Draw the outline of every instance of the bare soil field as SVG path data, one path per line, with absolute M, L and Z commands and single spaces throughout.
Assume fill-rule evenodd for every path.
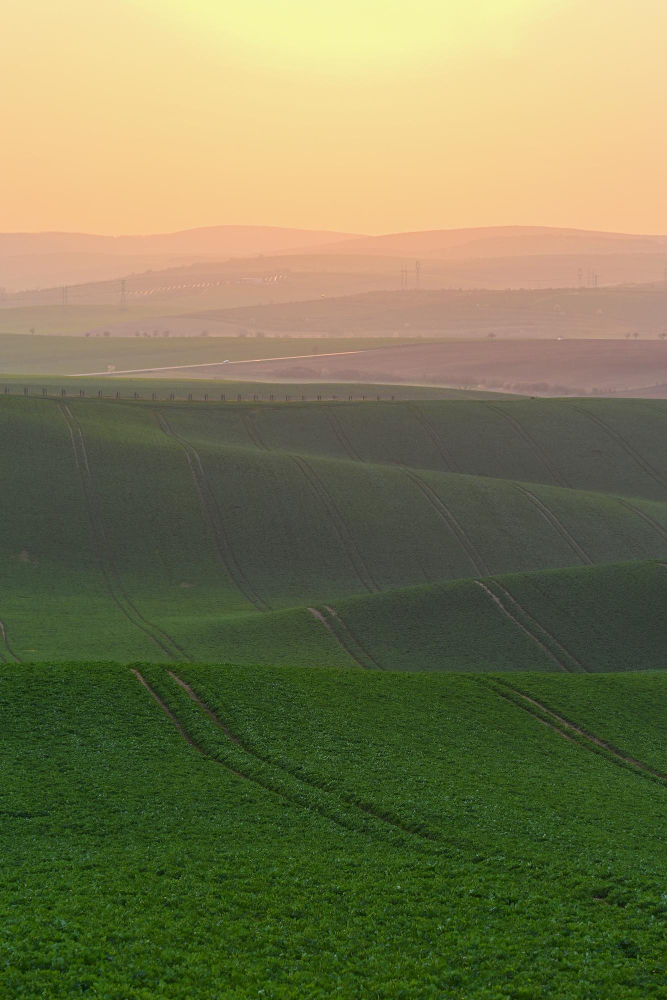
M 667 342 L 611 340 L 542 340 L 530 341 L 509 340 L 474 342 L 454 341 L 418 344 L 407 344 L 338 355 L 217 365 L 182 370 L 189 377 L 251 379 L 257 381 L 321 381 L 380 383 L 406 383 L 503 390 L 540 395 L 623 394 L 639 396 L 667 396 Z

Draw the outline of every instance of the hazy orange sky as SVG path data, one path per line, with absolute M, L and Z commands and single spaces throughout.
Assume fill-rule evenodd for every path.
M 23 0 L 4 11 L 0 33 L 0 83 L 2 87 L 0 178 L 0 230 L 66 229 L 114 233 L 153 232 L 224 223 L 288 225 L 368 233 L 493 224 L 548 224 L 642 232 L 667 232 L 667 141 L 664 121 L 667 96 L 667 0 L 267 0 Z

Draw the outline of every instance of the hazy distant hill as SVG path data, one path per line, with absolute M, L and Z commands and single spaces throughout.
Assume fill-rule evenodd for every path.
M 444 259 L 450 258 L 465 259 L 472 257 L 490 258 L 511 256 L 588 254 L 656 254 L 667 255 L 667 235 L 641 235 L 531 226 L 506 226 L 424 231 L 360 237 L 350 240 L 339 240 L 335 244 L 311 245 L 312 252 L 364 255 L 382 255 L 395 256 L 405 254 Z
M 272 254 L 280 251 L 291 252 L 303 246 L 311 248 L 324 244 L 335 246 L 338 240 L 349 241 L 353 234 L 275 227 L 243 226 L 215 226 L 170 233 L 141 236 L 102 236 L 93 234 L 60 232 L 0 234 L 0 285 L 12 290 L 108 279 L 142 271 L 191 263 L 197 261 Z

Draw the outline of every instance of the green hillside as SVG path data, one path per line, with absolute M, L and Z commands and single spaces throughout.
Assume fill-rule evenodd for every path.
M 1 397 L 3 528 L 0 544 L 0 615 L 6 660 L 93 659 L 302 664 L 441 670 L 633 670 L 659 666 L 667 554 L 667 407 L 660 401 L 558 400 L 209 404 Z
M 60 666 L 0 667 L 0 697 L 3 873 L 0 882 L 2 996 L 19 998 L 89 996 L 131 1000 L 187 1000 L 376 996 L 394 1000 L 530 1000 L 540 996 L 564 1000 L 660 1000 L 664 995 L 664 762 L 655 751 L 664 724 L 665 674 L 569 677 L 512 674 L 468 676 L 193 666 L 121 666 L 67 663 Z

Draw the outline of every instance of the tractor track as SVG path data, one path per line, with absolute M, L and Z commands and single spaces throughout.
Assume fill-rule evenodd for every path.
M 159 411 L 153 411 L 158 425 L 163 432 L 177 442 L 185 454 L 209 531 L 213 541 L 213 547 L 219 563 L 245 599 L 259 611 L 266 612 L 272 610 L 255 590 L 243 571 L 234 554 L 222 514 L 205 472 L 198 450 L 185 439 L 176 434 L 171 427 L 166 417 Z
M 460 470 L 456 462 L 446 450 L 436 430 L 428 419 L 415 404 L 408 404 L 407 409 L 415 418 L 424 429 L 439 453 L 443 461 L 448 472 L 459 473 Z
M 563 539 L 582 562 L 587 565 L 593 565 L 594 562 L 583 548 L 570 533 L 555 514 L 547 506 L 547 505 L 528 489 L 517 482 L 512 482 L 513 487 L 527 497 L 530 501 L 539 511 Z
M 270 450 L 262 439 L 250 414 L 244 411 L 242 414 L 242 422 L 251 441 L 258 449 L 266 451 Z
M 167 671 L 173 679 L 206 714 L 213 723 L 224 732 L 227 737 L 244 752 L 262 763 L 276 768 L 295 780 L 319 793 L 330 794 L 345 806 L 349 806 L 375 819 L 392 827 L 401 832 L 418 836 L 428 840 L 435 839 L 404 825 L 400 820 L 386 817 L 365 803 L 361 803 L 339 792 L 330 792 L 315 781 L 309 780 L 297 774 L 283 765 L 276 763 L 269 757 L 258 753 L 232 734 L 228 728 L 204 700 L 184 681 L 171 670 Z
M 337 417 L 329 408 L 324 408 L 324 414 L 334 433 L 344 451 L 353 461 L 360 462 L 364 462 L 352 444 L 348 436 Z
M 323 624 L 333 637 L 336 642 L 350 658 L 354 660 L 362 669 L 370 669 L 344 642 L 337 634 L 328 620 L 316 607 L 308 607 L 308 610 L 311 615 Z
M 188 744 L 200 754 L 202 758 L 215 764 L 236 777 L 254 784 L 279 798 L 311 813 L 317 813 L 342 829 L 372 837 L 371 831 L 362 829 L 351 823 L 347 823 L 313 804 L 304 803 L 297 798 L 275 788 L 255 775 L 251 775 L 238 770 L 208 753 L 189 733 L 174 713 L 151 686 L 137 669 L 130 667 L 132 674 L 136 677 Z M 206 713 L 212 722 L 221 729 L 239 749 L 260 762 L 273 766 L 295 780 L 321 794 L 327 794 L 324 790 L 315 784 L 304 781 L 285 769 L 281 768 L 251 752 L 239 740 L 235 739 L 208 706 L 179 678 L 170 671 L 171 676 Z M 370 809 L 353 802 L 347 803 L 343 798 L 337 801 L 353 806 L 366 815 L 380 821 L 400 833 L 418 837 L 431 843 L 435 838 L 411 829 L 384 817 Z
M 176 661 L 184 659 L 192 661 L 192 657 L 165 632 L 142 615 L 133 603 L 125 590 L 112 556 L 105 530 L 95 484 L 91 473 L 81 427 L 68 406 L 63 404 L 58 404 L 58 408 L 69 430 L 76 467 L 98 564 L 109 595 L 129 621 L 137 628 L 144 632 L 167 657 Z M 77 436 L 81 455 L 77 447 Z
M 636 507 L 632 503 L 614 495 L 612 499 L 649 524 L 654 531 L 660 535 L 663 539 L 667 541 L 667 530 L 649 514 Z
M 523 426 L 514 416 L 507 413 L 500 407 L 487 402 L 486 406 L 498 413 L 508 422 L 521 437 L 533 453 L 541 462 L 558 485 L 569 488 L 571 488 L 569 483 L 557 468 L 548 455 Z
M 7 638 L 6 629 L 4 623 L 0 619 L 0 635 L 2 643 L 8 656 L 12 658 L 14 662 L 18 663 L 22 662 L 21 658 L 15 653 L 11 647 Z M 5 656 L 0 653 L 0 657 L 5 661 Z
M 325 605 L 325 609 L 330 615 L 341 627 L 354 643 L 375 667 L 381 670 L 384 668 L 367 650 L 352 632 L 347 624 L 343 620 L 335 609 L 328 605 Z
M 590 750 L 593 746 L 602 750 L 612 758 L 612 762 L 627 768 L 637 769 L 644 776 L 649 776 L 654 780 L 667 785 L 667 775 L 647 764 L 617 749 L 613 744 L 601 739 L 591 732 L 580 726 L 512 685 L 502 678 L 496 681 L 524 701 L 526 705 L 517 705 L 543 721 L 528 705 L 552 718 L 555 724 L 552 728 L 558 726 L 576 735 L 581 739 L 568 738 Z M 519 704 L 511 699 L 513 704 Z
M 357 576 L 362 584 L 369 593 L 379 593 L 381 589 L 372 575 L 352 536 L 346 521 L 336 502 L 323 482 L 306 459 L 290 452 L 289 457 L 299 468 L 327 513 L 343 548 Z
M 401 467 L 404 473 L 419 489 L 452 533 L 466 553 L 476 573 L 485 576 L 489 575 L 489 570 L 482 557 L 457 520 L 434 491 L 417 472 L 406 467 Z
M 487 578 L 486 582 L 479 580 L 475 580 L 476 584 L 489 595 L 499 609 L 523 631 L 527 636 L 533 640 L 560 669 L 566 672 L 586 672 L 582 664 L 545 628 L 519 603 L 507 589 L 494 578 Z M 517 614 L 513 613 L 500 596 L 492 590 L 489 584 L 498 588 L 503 596 Z M 522 614 L 533 628 L 524 625 L 516 615 Z M 560 657 L 549 647 L 549 643 L 553 644 L 559 652 Z M 539 637 L 540 633 L 544 637 L 544 641 Z
M 629 442 L 605 421 L 596 414 L 594 414 L 584 408 L 571 404 L 569 405 L 578 412 L 584 415 L 604 429 L 607 434 L 634 460 L 636 464 L 660 486 L 663 490 L 667 491 L 667 483 L 656 469 L 646 460 L 641 455 Z

